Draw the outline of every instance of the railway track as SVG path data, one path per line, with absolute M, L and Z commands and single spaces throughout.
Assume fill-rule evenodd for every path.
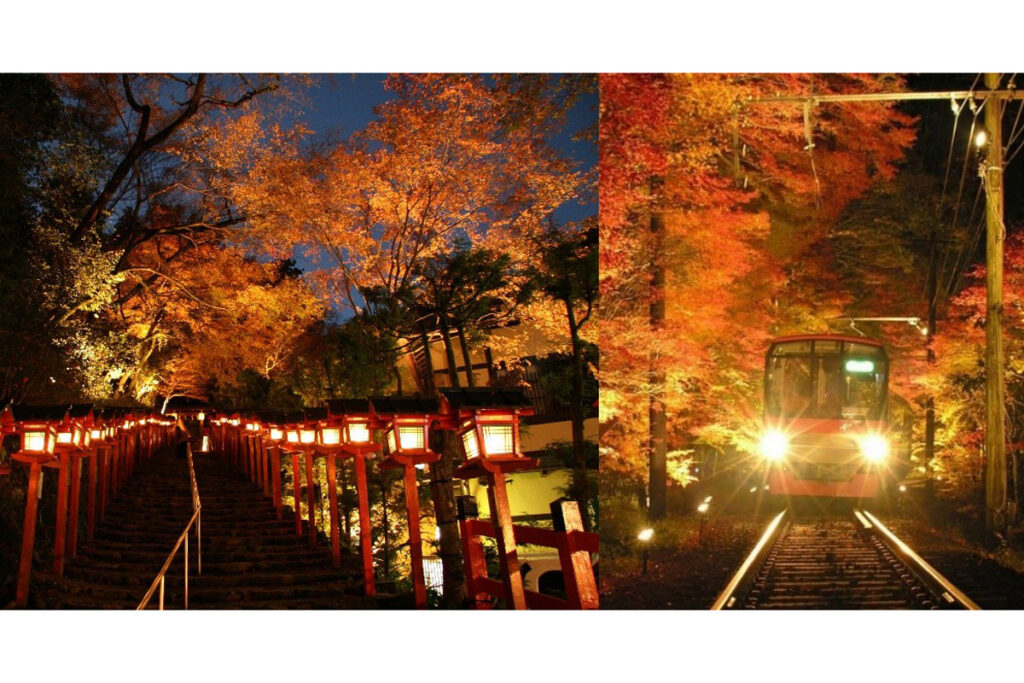
M 976 605 L 868 512 L 855 510 L 848 517 L 811 520 L 796 518 L 788 509 L 773 519 L 755 547 L 711 609 L 979 609 Z

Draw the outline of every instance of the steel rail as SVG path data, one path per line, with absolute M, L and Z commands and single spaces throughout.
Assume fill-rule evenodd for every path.
M 749 583 L 760 569 L 766 554 L 772 546 L 781 528 L 781 523 L 789 510 L 783 510 L 770 523 L 758 542 L 712 606 L 711 610 L 716 611 L 733 608 L 737 601 L 737 593 Z
M 868 519 L 882 539 L 921 580 L 931 586 L 941 598 L 951 605 L 957 605 L 968 610 L 980 610 L 981 608 L 915 552 L 904 542 L 897 537 L 875 517 L 869 512 L 865 510 L 861 513 Z
M 191 445 L 188 443 L 186 453 L 190 477 L 190 483 L 193 506 L 193 513 L 184 530 L 179 536 L 173 548 L 170 552 L 163 566 L 152 583 L 149 589 L 135 610 L 142 610 L 146 608 L 154 593 L 159 589 L 159 609 L 164 610 L 164 602 L 166 574 L 176 556 L 179 549 L 184 545 L 184 608 L 188 610 L 189 562 L 189 556 L 188 535 L 195 524 L 197 532 L 198 554 L 198 574 L 201 575 L 202 566 L 201 557 L 201 501 L 195 475 Z

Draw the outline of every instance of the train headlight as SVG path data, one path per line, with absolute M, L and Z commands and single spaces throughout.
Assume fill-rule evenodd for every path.
M 866 459 L 873 462 L 880 462 L 887 458 L 890 448 L 888 439 L 880 435 L 875 434 L 864 437 L 861 443 L 861 450 Z
M 780 431 L 774 430 L 769 430 L 763 435 L 761 443 L 761 451 L 764 458 L 771 461 L 779 461 L 785 456 L 788 450 L 789 440 L 787 436 Z

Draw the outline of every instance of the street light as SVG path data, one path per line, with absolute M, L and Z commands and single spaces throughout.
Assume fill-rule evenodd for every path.
M 703 545 L 705 527 L 712 498 L 712 496 L 707 496 L 702 503 L 698 504 L 697 511 L 700 515 L 699 539 L 699 543 Z
M 645 528 L 637 534 L 637 539 L 641 542 L 642 554 L 642 575 L 646 575 L 648 558 L 648 549 L 650 541 L 653 539 L 654 533 L 653 528 Z

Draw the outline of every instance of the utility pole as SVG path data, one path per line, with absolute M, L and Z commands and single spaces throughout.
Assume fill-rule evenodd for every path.
M 1005 234 L 1003 219 L 1003 161 L 1001 127 L 1002 99 L 993 97 L 985 102 L 985 129 L 987 136 L 988 153 L 981 171 L 986 192 L 986 279 L 987 301 L 986 330 L 986 479 L 986 534 L 990 542 L 997 540 L 1005 531 L 1006 524 L 1007 492 L 1004 423 L 1004 388 L 1003 375 L 1004 359 L 1002 333 L 1003 301 L 1003 245 Z M 985 77 L 985 86 L 991 90 L 999 88 L 1000 75 L 988 73 Z

